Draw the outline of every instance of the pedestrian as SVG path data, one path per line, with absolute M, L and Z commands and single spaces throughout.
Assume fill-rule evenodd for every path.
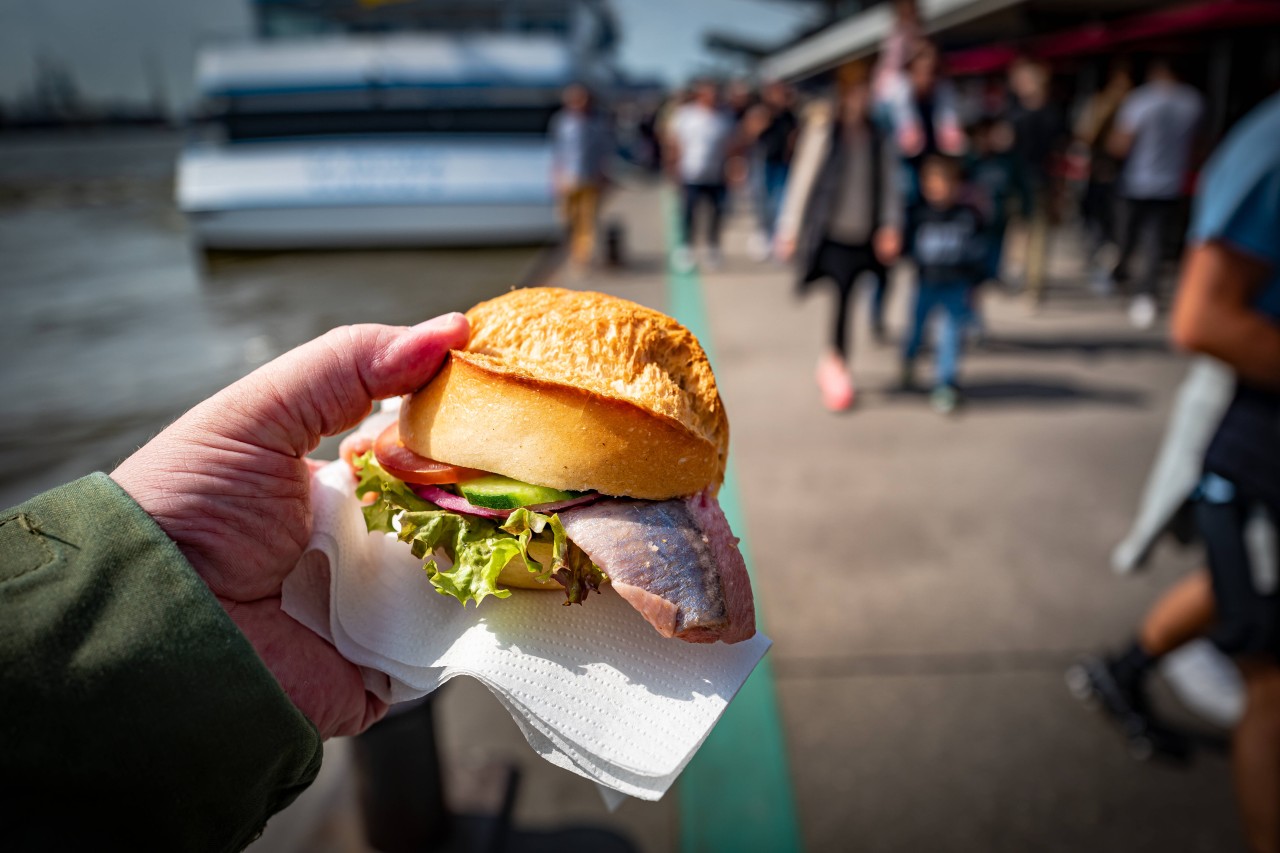
M 685 273 L 696 267 L 693 250 L 698 209 L 706 207 L 707 212 L 705 232 L 707 266 L 715 270 L 722 265 L 721 230 L 726 192 L 726 163 L 733 150 L 734 120 L 719 105 L 717 84 L 704 79 L 694 85 L 693 99 L 677 109 L 671 117 L 667 141 L 667 161 L 682 190 L 682 208 L 680 241 L 673 258 L 674 268 Z
M 591 95 L 585 86 L 573 84 L 565 88 L 562 98 L 563 108 L 553 116 L 550 127 L 553 183 L 559 199 L 561 212 L 568 234 L 570 260 L 575 270 L 580 271 L 589 266 L 595 258 L 597 225 L 602 194 L 606 181 L 607 160 L 611 149 L 610 136 L 606 123 L 594 110 Z
M 920 199 L 920 168 L 925 159 L 939 153 L 954 156 L 964 155 L 966 139 L 960 122 L 957 97 L 951 82 L 941 75 L 941 60 L 936 46 L 928 40 L 918 39 L 910 47 L 905 66 L 905 72 L 889 101 L 888 112 L 897 147 L 907 167 L 905 178 L 908 204 L 917 204 Z
M 987 255 L 984 270 L 984 282 L 1000 282 L 1005 235 L 1010 214 L 1015 207 L 1025 215 L 1029 212 L 1031 197 L 1025 174 L 1018 159 L 1013 153 L 1014 131 L 1007 121 L 990 117 L 980 119 L 971 126 L 969 133 L 970 151 L 966 164 L 966 172 L 975 196 L 974 200 L 986 224 L 986 241 Z
M 872 302 L 872 328 L 877 338 L 884 338 L 883 303 L 888 270 L 900 251 L 904 207 L 898 159 L 892 140 L 871 121 L 871 93 L 865 65 L 842 68 L 835 107 L 826 102 L 817 103 L 807 118 L 778 222 L 775 251 L 780 259 L 795 259 L 798 289 L 803 293 L 815 281 L 828 278 L 837 288 L 829 350 L 822 356 L 816 373 L 825 406 L 832 411 L 842 411 L 853 405 L 856 392 L 849 365 L 852 352 L 849 340 L 850 315 L 856 282 L 862 275 L 871 275 L 876 289 Z
M 1023 285 L 1034 306 L 1043 303 L 1049 252 L 1049 232 L 1056 194 L 1056 163 L 1065 143 L 1065 125 L 1060 111 L 1051 99 L 1049 69 L 1042 63 L 1024 58 L 1014 62 L 1009 71 L 1010 89 L 1014 96 L 1009 118 L 1014 130 L 1014 151 L 1026 180 L 1030 200 L 1024 218 L 1026 245 L 1024 256 Z
M 1125 96 L 1108 142 L 1110 154 L 1125 161 L 1119 182 L 1125 209 L 1123 232 L 1117 261 L 1112 277 L 1113 283 L 1126 283 L 1131 277 L 1129 267 L 1136 249 L 1140 256 L 1142 268 L 1128 313 L 1134 327 L 1149 328 L 1155 323 L 1160 308 L 1159 272 L 1178 208 L 1186 194 L 1204 108 L 1201 93 L 1180 80 L 1171 61 L 1157 57 L 1149 63 L 1145 83 Z
M 1231 131 L 1204 171 L 1196 203 L 1171 324 L 1172 338 L 1184 349 L 1216 358 L 1234 370 L 1237 387 L 1206 449 L 1194 507 L 1196 525 L 1208 556 L 1208 571 L 1195 573 L 1174 587 L 1154 605 L 1137 637 L 1122 651 L 1085 667 L 1093 688 L 1110 714 L 1125 720 L 1141 719 L 1146 709 L 1145 680 L 1159 659 L 1190 639 L 1207 635 L 1223 652 L 1234 657 L 1245 683 L 1245 712 L 1234 732 L 1233 771 L 1246 837 L 1253 851 L 1280 851 L 1280 595 L 1259 588 L 1257 577 L 1280 562 L 1275 531 L 1280 514 L 1280 241 L 1280 145 L 1280 95 L 1273 95 Z M 1167 116 L 1180 117 L 1181 109 L 1171 109 Z
M 959 159 L 935 154 L 923 162 L 920 174 L 922 203 L 909 210 L 907 233 L 908 251 L 917 268 L 917 283 L 908 336 L 904 347 L 901 384 L 905 391 L 916 388 L 916 362 L 930 318 L 938 310 L 942 315 L 936 350 L 936 378 L 930 400 L 934 409 L 943 415 L 953 412 L 962 401 L 957 381 L 963 333 L 970 323 L 972 290 L 982 280 L 987 264 L 983 221 L 977 209 L 961 200 L 962 168 Z
M 1087 263 L 1094 267 L 1094 280 L 1101 283 L 1100 290 L 1106 291 L 1114 261 L 1109 264 L 1098 263 L 1104 249 L 1118 250 L 1116 226 L 1117 189 L 1122 162 L 1111 154 L 1108 144 L 1120 107 L 1132 88 L 1131 68 L 1128 60 L 1117 60 L 1112 65 L 1106 84 L 1088 99 L 1075 125 L 1075 139 L 1088 153 L 1088 178 L 1080 209 L 1087 240 Z M 1097 272 L 1105 267 L 1105 278 Z
M 1014 134 L 1011 125 L 1002 119 L 981 118 L 969 130 L 970 148 L 965 170 L 970 190 L 970 200 L 979 211 L 986 226 L 984 235 L 986 255 L 980 284 L 971 290 L 971 333 L 974 340 L 982 340 L 986 331 L 983 292 L 986 287 L 1001 284 L 1003 251 L 1010 212 L 1016 207 L 1025 217 L 1031 204 L 1031 195 L 1020 163 L 1013 153 Z
M 893 100 L 903 86 L 907 62 L 914 45 L 924 36 L 916 0 L 895 0 L 892 23 L 881 42 L 873 75 L 873 101 L 876 111 Z
M 778 215 L 780 210 L 798 134 L 799 123 L 792 107 L 792 92 L 785 83 L 775 81 L 767 84 L 763 89 L 761 101 L 749 114 L 745 124 L 751 150 L 752 167 L 759 196 L 757 204 L 759 231 L 752 235 L 750 249 L 754 259 L 763 261 L 769 259 Z

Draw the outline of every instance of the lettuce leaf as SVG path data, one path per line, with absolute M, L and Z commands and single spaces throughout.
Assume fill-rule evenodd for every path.
M 507 598 L 511 591 L 497 587 L 497 578 L 508 563 L 517 556 L 522 558 L 532 574 L 544 580 L 554 580 L 566 589 L 566 604 L 582 603 L 591 589 L 597 590 L 607 577 L 567 536 L 557 514 L 546 515 L 523 508 L 515 510 L 501 526 L 487 519 L 444 510 L 416 495 L 408 485 L 388 473 L 369 452 L 354 460 L 358 476 L 356 496 L 377 495 L 375 501 L 362 507 L 368 530 L 395 533 L 400 540 L 409 543 L 415 556 L 423 560 L 430 581 L 438 592 L 454 597 L 465 606 L 470 600 L 478 604 L 487 597 Z M 529 545 L 536 541 L 550 547 L 551 558 L 545 565 L 530 554 Z M 441 571 L 434 556 L 438 548 L 452 563 L 451 570 Z

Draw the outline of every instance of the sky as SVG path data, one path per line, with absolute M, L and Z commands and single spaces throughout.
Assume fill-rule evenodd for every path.
M 612 0 L 624 35 L 618 58 L 625 69 L 633 73 L 659 76 L 671 83 L 680 83 L 703 68 L 703 64 L 713 57 L 702 48 L 702 35 L 709 30 L 731 34 L 766 44 L 782 41 L 803 24 L 814 19 L 817 5 L 789 0 Z
M 248 35 L 252 21 L 245 0 L 0 0 L 0 102 L 9 103 L 31 89 L 38 59 L 42 57 L 68 70 L 80 91 L 91 100 L 148 102 L 157 96 L 168 102 L 171 111 L 179 112 L 192 98 L 191 78 L 195 51 L 201 43 L 214 39 Z M 702 46 L 702 37 L 709 28 L 766 43 L 783 40 L 814 15 L 814 4 L 788 0 L 611 0 L 622 31 L 618 60 L 626 71 L 679 84 L 715 60 Z

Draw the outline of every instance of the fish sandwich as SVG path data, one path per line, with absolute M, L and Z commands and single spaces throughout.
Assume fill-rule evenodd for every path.
M 369 529 L 393 533 L 423 560 L 430 584 L 463 604 L 530 590 L 561 592 L 566 604 L 587 602 L 590 592 L 610 586 L 664 636 L 697 643 L 743 641 L 756 633 L 752 591 L 743 558 L 716 497 L 727 459 L 729 426 L 706 355 L 691 332 L 660 312 L 606 294 L 529 287 L 480 304 L 467 313 L 472 335 L 465 349 L 452 351 L 437 377 L 402 403 L 399 422 L 386 429 L 367 453 L 352 459 Z

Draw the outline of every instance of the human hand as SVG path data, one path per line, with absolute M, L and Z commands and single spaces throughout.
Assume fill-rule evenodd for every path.
M 873 249 L 877 258 L 881 264 L 888 266 L 898 259 L 902 247 L 901 234 L 898 229 L 890 226 L 883 226 L 875 232 L 873 239 Z
M 359 733 L 382 716 L 387 706 L 365 691 L 359 670 L 324 640 L 281 611 L 281 585 L 302 555 L 311 531 L 310 468 L 305 457 L 322 438 L 349 429 L 369 414 L 373 401 L 412 392 L 436 375 L 449 349 L 464 346 L 470 333 L 464 316 L 452 313 L 410 328 L 373 325 L 344 326 L 285 354 L 193 408 L 121 464 L 110 476 L 165 530 L 207 584 L 295 704 L 326 737 Z
M 796 242 L 795 238 L 790 236 L 779 235 L 774 238 L 773 255 L 778 261 L 787 262 L 793 258 L 796 248 Z
M 925 138 L 921 129 L 913 123 L 908 123 L 901 128 L 898 135 L 899 150 L 904 157 L 916 157 L 924 149 Z

